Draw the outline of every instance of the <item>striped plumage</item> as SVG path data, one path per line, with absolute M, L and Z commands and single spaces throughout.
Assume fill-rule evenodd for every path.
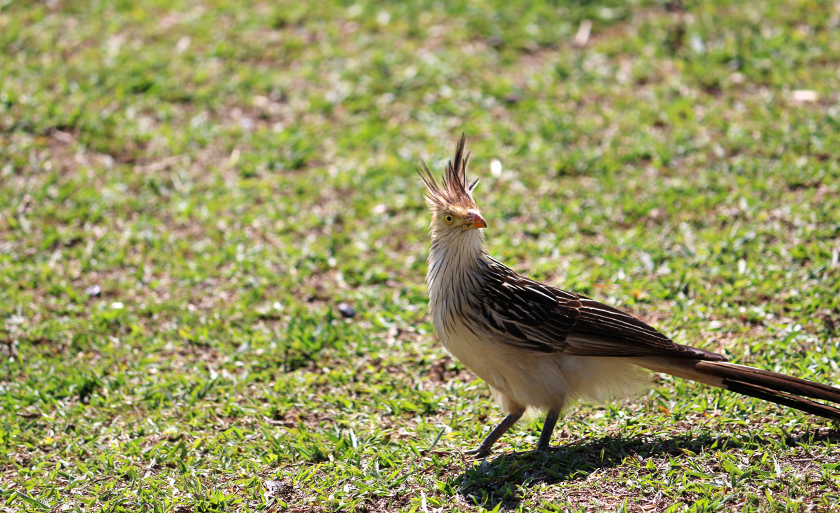
M 448 166 L 440 186 L 424 162 L 420 174 L 427 188 L 426 201 L 432 213 L 430 250 L 426 280 L 429 289 L 431 314 L 436 335 L 454 356 L 489 384 L 494 398 L 508 415 L 472 453 L 488 455 L 494 442 L 521 417 L 528 407 L 547 411 L 546 422 L 537 448 L 546 449 L 560 411 L 571 402 L 580 399 L 600 401 L 633 393 L 645 379 L 645 369 L 666 373 L 782 404 L 838 421 L 840 417 L 839 409 L 798 396 L 840 402 L 840 389 L 776 373 L 728 363 L 722 355 L 676 343 L 637 318 L 586 297 L 533 281 L 516 273 L 489 255 L 484 249 L 481 229 L 487 226 L 471 194 L 478 182 L 467 183 L 466 172 L 469 160 L 463 135 L 458 143 L 454 159 Z

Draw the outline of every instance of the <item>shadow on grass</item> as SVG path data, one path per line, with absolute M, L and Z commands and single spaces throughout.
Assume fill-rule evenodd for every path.
M 509 510 L 518 508 L 521 498 L 521 490 L 541 484 L 554 484 L 582 479 L 599 470 L 621 466 L 627 457 L 637 457 L 643 460 L 654 457 L 673 456 L 687 456 L 709 450 L 720 450 L 777 445 L 794 445 L 804 442 L 809 444 L 827 442 L 840 443 L 840 430 L 833 429 L 826 434 L 803 433 L 799 436 L 788 436 L 784 439 L 766 438 L 751 433 L 715 436 L 708 433 L 689 433 L 669 438 L 642 436 L 628 438 L 606 436 L 595 440 L 578 442 L 567 446 L 552 447 L 546 454 L 534 451 L 509 453 L 490 459 L 478 461 L 450 482 L 460 495 L 472 503 L 492 510 L 501 503 L 501 510 Z

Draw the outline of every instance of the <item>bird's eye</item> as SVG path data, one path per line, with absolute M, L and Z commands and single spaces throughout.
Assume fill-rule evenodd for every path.
M 449 214 L 445 215 L 444 219 L 447 224 L 451 224 L 454 220 L 453 216 Z

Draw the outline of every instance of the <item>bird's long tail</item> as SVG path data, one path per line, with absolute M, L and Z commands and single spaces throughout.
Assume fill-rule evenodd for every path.
M 657 372 L 661 372 L 728 390 L 748 396 L 787 406 L 812 414 L 840 422 L 840 409 L 808 399 L 818 399 L 840 404 L 840 388 L 810 381 L 774 372 L 726 362 L 684 359 L 668 357 L 654 357 L 637 361 L 637 365 Z

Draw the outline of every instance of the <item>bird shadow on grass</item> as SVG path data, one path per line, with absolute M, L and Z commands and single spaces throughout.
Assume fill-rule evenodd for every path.
M 475 462 L 461 474 L 450 481 L 451 486 L 469 502 L 492 510 L 501 503 L 500 510 L 517 509 L 521 500 L 521 490 L 544 484 L 549 485 L 586 479 L 591 474 L 600 470 L 622 466 L 628 456 L 643 460 L 659 457 L 691 456 L 704 451 L 782 445 L 789 446 L 801 443 L 840 443 L 840 431 L 836 428 L 821 434 L 806 431 L 797 436 L 789 435 L 783 438 L 769 438 L 750 433 L 715 436 L 709 433 L 689 433 L 667 438 L 652 436 L 639 436 L 635 437 L 609 436 L 552 448 L 543 454 L 533 451 L 507 453 L 496 457 Z

